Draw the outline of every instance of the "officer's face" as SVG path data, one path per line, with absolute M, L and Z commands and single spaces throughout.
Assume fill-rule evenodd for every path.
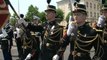
M 86 16 L 85 14 L 81 12 L 82 13 L 78 12 L 74 12 L 76 13 L 73 13 L 73 17 L 74 19 L 77 23 L 78 24 L 85 22 Z
M 33 20 L 33 24 L 37 25 L 39 22 L 38 20 Z
M 103 15 L 107 17 L 107 10 L 103 10 L 102 13 Z
M 56 14 L 54 11 L 47 11 L 46 14 L 46 19 L 49 20 L 53 20 L 55 18 Z

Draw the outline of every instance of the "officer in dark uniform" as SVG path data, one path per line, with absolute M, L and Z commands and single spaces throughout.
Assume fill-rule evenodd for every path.
M 18 27 L 16 27 L 16 30 L 14 32 L 14 36 L 17 48 L 18 54 L 19 59 L 21 60 L 23 53 L 22 45 L 22 41 L 20 33 L 21 33 L 21 29 Z
M 16 29 L 20 31 L 17 31 L 17 38 L 16 36 L 17 40 L 18 40 L 20 41 L 16 41 L 19 55 L 19 59 L 24 60 L 29 52 L 30 52 L 31 48 L 31 47 L 27 45 L 30 44 L 31 44 L 30 38 L 29 39 L 30 33 L 31 32 L 27 31 L 26 27 L 28 26 L 28 22 L 25 21 L 24 16 L 23 14 L 20 14 L 20 18 L 17 22 L 16 24 L 17 28 Z M 29 43 L 27 43 L 28 41 Z M 21 38 L 21 39 L 20 40 L 20 38 Z M 20 49 L 20 50 L 19 51 L 19 49 Z M 29 42 L 29 41 L 30 41 L 30 42 Z
M 13 36 L 15 36 L 17 48 L 19 60 L 24 60 L 23 57 L 24 59 L 23 50 L 24 52 L 23 47 L 23 45 L 22 47 L 23 43 L 23 39 L 24 39 L 26 34 L 25 33 L 25 29 L 26 31 L 25 27 L 26 27 L 28 23 L 24 20 L 24 15 L 22 14 L 20 14 L 20 19 L 17 21 L 16 26 L 16 31 L 14 33 L 15 35 Z
M 102 43 L 104 44 L 102 44 L 104 52 L 102 53 L 104 53 L 102 57 L 102 60 L 107 60 L 107 4 L 104 4 L 101 9 L 101 14 L 98 21 L 97 26 L 98 28 L 103 30 Z
M 99 36 L 95 30 L 90 26 L 88 22 L 85 21 L 87 16 L 86 7 L 84 4 L 75 3 L 74 5 L 73 16 L 74 21 L 71 21 L 69 24 L 67 32 L 67 35 L 63 37 L 64 39 L 64 41 L 61 47 L 57 53 L 57 54 L 53 56 L 53 60 L 58 60 L 60 56 L 62 56 L 65 50 L 67 45 L 70 43 L 70 52 L 68 60 L 91 60 L 90 55 L 90 51 L 93 46 L 97 47 L 95 48 L 100 48 L 95 46 L 97 46 L 97 42 L 99 42 L 98 37 Z
M 56 17 L 56 7 L 52 5 L 48 5 L 47 9 L 45 10 L 46 16 L 47 21 L 44 23 L 43 22 L 43 26 L 45 30 L 44 29 L 43 43 L 42 41 L 41 55 L 40 60 L 52 60 L 53 54 L 54 56 L 57 52 L 57 51 L 59 48 L 61 44 L 61 38 L 63 35 L 63 27 L 59 25 L 55 17 Z
M 2 41 L 1 42 L 1 47 L 3 54 L 4 60 L 12 60 L 11 52 L 12 40 L 13 36 L 13 32 L 10 25 L 9 24 L 5 24 L 7 25 L 3 28 L 2 29 L 2 34 L 0 34 L 0 37 Z
M 41 22 L 39 17 L 37 16 L 33 16 L 33 22 L 28 24 L 27 29 L 30 31 L 31 35 L 30 37 L 32 42 L 31 45 L 32 49 L 31 47 L 31 50 L 28 55 L 27 55 L 25 60 L 39 60 L 40 50 L 40 41 L 42 41 L 41 36 L 42 33 L 44 29 L 43 28 L 40 22 Z

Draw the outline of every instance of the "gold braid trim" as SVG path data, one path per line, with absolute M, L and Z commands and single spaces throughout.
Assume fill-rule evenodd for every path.
M 61 34 L 62 31 L 61 31 L 61 27 L 60 29 L 55 29 L 58 30 L 51 35 L 53 35 L 58 32 L 59 32 L 61 33 L 59 33 L 56 35 L 52 37 L 49 38 L 53 38 L 56 37 L 60 34 Z
M 107 28 L 104 28 L 104 31 L 103 33 L 107 34 L 107 32 L 105 30 L 107 30 Z
M 49 32 L 46 29 L 44 37 L 45 39 L 48 39 L 49 41 L 52 41 L 52 42 L 60 42 L 60 40 L 59 41 L 53 40 L 53 38 L 57 37 L 58 35 L 60 35 L 59 37 L 60 37 L 60 39 L 62 38 L 63 35 L 62 34 L 63 34 L 63 28 L 57 28 L 57 29 L 54 29 L 54 33 L 51 34 L 49 34 Z M 57 32 L 58 34 L 56 34 Z M 50 35 L 48 36 L 48 35 Z M 51 36 L 49 37 L 49 36 Z M 51 31 L 50 32 L 51 32 Z M 53 31 L 52 32 L 53 32 Z M 56 34 L 56 35 L 55 34 Z M 54 36 L 53 35 L 54 35 Z M 47 38 L 48 37 L 48 38 Z
M 98 33 L 97 35 L 93 37 L 96 37 L 91 40 L 87 41 L 82 41 L 81 39 L 77 38 L 77 40 L 83 43 L 90 43 L 96 40 L 98 36 Z M 92 38 L 91 35 L 90 37 Z M 88 38 L 89 38 L 89 37 L 88 36 Z
M 79 43 L 79 46 L 86 47 L 90 45 L 92 43 L 88 43 L 84 45 L 80 45 Z
M 75 42 L 76 45 L 80 50 L 85 51 L 89 53 L 90 51 L 91 50 L 87 50 L 80 47 L 76 41 Z
M 102 36 L 102 39 L 101 37 L 101 36 L 100 36 L 102 43 L 105 43 L 105 39 L 104 38 L 105 34 L 107 34 L 107 32 L 104 30 L 107 30 L 107 28 L 105 26 Z
M 54 37 L 48 38 L 50 41 L 52 41 L 52 42 L 60 42 L 60 40 L 59 41 L 56 41 L 50 38 L 54 38 Z M 60 39 L 61 39 L 61 36 L 63 36 L 61 34 L 63 34 L 63 32 L 62 31 L 60 31 L 59 35 L 60 34 Z M 58 34 L 55 37 L 58 35 Z M 61 30 L 61 29 L 60 29 Z
M 59 42 L 61 41 L 56 41 L 52 39 L 49 39 L 50 41 L 55 42 Z
M 32 42 L 31 41 L 31 40 L 28 42 L 24 41 L 26 40 L 24 37 L 23 42 L 23 48 L 26 47 L 26 48 L 30 48 L 32 47 L 27 45 Z M 28 39 L 28 38 L 27 37 L 27 39 Z
M 87 38 L 94 38 L 96 36 L 86 36 L 88 37 L 84 37 Z M 85 36 L 83 35 L 82 34 L 78 32 L 79 35 L 83 37 Z

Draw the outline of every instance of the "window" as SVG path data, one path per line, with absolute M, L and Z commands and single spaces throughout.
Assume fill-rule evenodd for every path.
M 86 2 L 86 5 L 88 9 L 88 2 Z
M 90 8 L 92 8 L 92 3 L 90 3 Z
M 96 19 L 96 12 L 94 12 L 94 16 Z
M 96 9 L 96 4 L 94 4 L 94 9 Z
M 87 16 L 89 16 L 89 12 L 87 10 Z
M 90 17 L 92 17 L 92 12 L 90 12 Z
M 99 17 L 99 13 L 97 13 L 97 19 Z

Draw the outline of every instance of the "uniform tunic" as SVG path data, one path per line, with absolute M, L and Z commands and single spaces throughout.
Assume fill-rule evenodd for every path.
M 66 46 L 70 43 L 70 54 L 68 60 L 75 60 L 73 59 L 78 60 L 91 60 L 90 55 L 90 51 L 93 46 L 97 48 L 99 48 L 95 46 L 97 46 L 97 42 L 100 40 L 97 40 L 99 35 L 98 36 L 97 32 L 90 27 L 89 23 L 86 22 L 84 25 L 78 27 L 78 28 L 74 29 L 72 28 L 76 26 L 73 26 L 72 27 L 70 26 L 68 27 L 68 31 L 66 31 L 70 33 L 64 38 L 64 41 L 62 45 L 60 51 L 59 49 L 58 54 L 60 57 L 62 53 L 63 55 L 63 53 L 65 50 Z
M 45 30 L 44 33 L 43 42 L 41 52 L 41 58 L 40 56 L 41 60 L 52 60 L 52 58 L 57 52 L 60 46 L 61 42 L 61 38 L 63 35 L 62 36 L 63 31 L 63 27 L 59 25 L 58 25 L 56 21 L 53 21 L 49 22 L 45 22 L 43 25 Z

